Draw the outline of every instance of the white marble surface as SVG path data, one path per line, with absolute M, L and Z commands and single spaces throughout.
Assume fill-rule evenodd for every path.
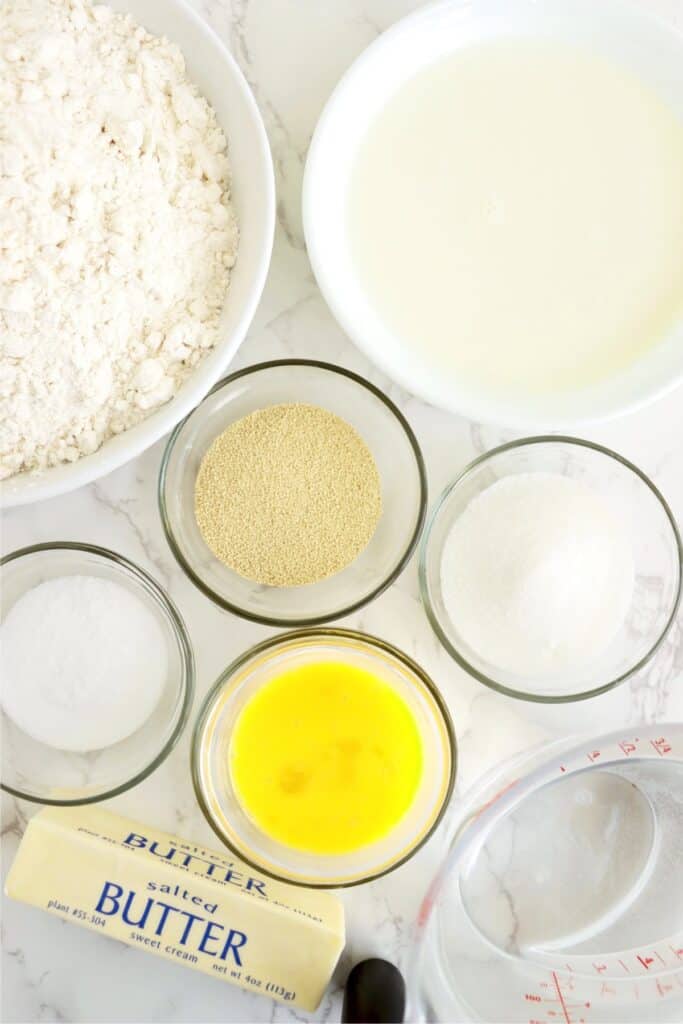
M 320 357 L 356 370 L 387 391 L 410 419 L 426 454 L 432 500 L 472 456 L 511 436 L 503 431 L 472 424 L 429 407 L 392 385 L 357 352 L 333 321 L 314 282 L 303 244 L 299 193 L 306 150 L 317 117 L 334 84 L 353 58 L 383 29 L 418 4 L 413 0 L 197 0 L 199 8 L 238 58 L 254 90 L 270 136 L 278 179 L 278 228 L 271 272 L 260 310 L 234 366 L 285 356 Z M 2 924 L 2 1021 L 52 1021 L 125 1022 L 285 1021 L 302 1015 L 60 921 L 19 904 L 5 901 Z M 400 645 L 430 672 L 450 703 L 459 743 L 459 792 L 489 766 L 547 732 L 608 729 L 622 722 L 683 719 L 683 649 L 680 618 L 654 661 L 634 681 L 609 695 L 580 705 L 541 709 L 495 695 L 465 676 L 439 647 L 420 607 L 414 559 L 397 583 L 376 602 L 341 623 L 377 634 Z M 35 542 L 62 539 L 88 541 L 111 547 L 148 568 L 169 591 L 184 615 L 196 650 L 198 674 L 197 704 L 223 666 L 245 647 L 274 632 L 221 612 L 196 590 L 175 563 L 163 537 L 156 506 L 156 479 L 163 443 L 134 462 L 85 490 L 2 516 L 2 552 Z M 405 963 L 414 912 L 443 841 L 443 831 L 409 864 L 384 880 L 346 893 L 349 944 L 329 992 L 313 1020 L 339 1020 L 341 983 L 352 961 L 372 953 Z M 588 433 L 637 462 L 657 483 L 683 521 L 683 394 L 679 391 L 649 410 Z M 216 844 L 195 803 L 188 768 L 189 729 L 167 762 L 145 783 L 111 803 L 123 812 L 197 840 Z M 7 869 L 33 808 L 3 795 L 3 874 Z M 657 6 L 683 22 L 681 0 L 658 0 Z

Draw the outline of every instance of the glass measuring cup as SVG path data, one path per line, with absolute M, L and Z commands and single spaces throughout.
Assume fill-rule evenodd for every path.
M 407 1019 L 534 1024 L 574 1024 L 600 1022 L 680 1021 L 683 1017 L 683 724 L 640 728 L 632 734 L 621 732 L 580 743 L 563 740 L 519 757 L 482 781 L 462 804 L 447 859 L 429 889 L 419 916 L 416 947 L 409 974 Z

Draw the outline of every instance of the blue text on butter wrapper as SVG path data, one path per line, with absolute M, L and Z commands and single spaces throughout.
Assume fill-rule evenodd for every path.
M 242 966 L 240 951 L 248 943 L 247 935 L 236 929 L 229 928 L 192 912 L 151 897 L 136 899 L 136 893 L 133 889 L 126 891 L 122 885 L 106 880 L 95 908 L 96 912 L 110 917 L 119 916 L 126 924 L 144 931 L 149 928 L 156 936 L 167 935 L 179 926 L 181 932 L 176 940 L 181 946 L 190 946 L 200 952 L 220 960 L 232 959 L 237 966 Z M 219 944 L 211 949 L 211 944 Z

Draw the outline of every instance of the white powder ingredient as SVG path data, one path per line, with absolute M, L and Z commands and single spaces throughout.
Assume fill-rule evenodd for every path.
M 217 339 L 217 328 L 237 250 L 238 232 L 230 198 L 230 173 L 226 140 L 212 109 L 187 77 L 183 57 L 176 45 L 152 36 L 129 17 L 84 0 L 5 0 L 0 5 L 0 478 L 75 460 L 96 450 L 107 438 L 133 426 L 172 397 Z
M 633 550 L 627 530 L 604 499 L 579 480 L 555 473 L 539 472 L 505 476 L 474 498 L 454 523 L 445 542 L 441 570 L 441 590 L 446 611 L 460 639 L 493 667 L 528 677 L 543 676 L 543 684 L 552 684 L 552 675 L 587 664 L 607 648 L 623 624 L 630 605 L 634 583 Z
M 67 751 L 85 752 L 111 746 L 135 732 L 151 716 L 162 694 L 168 670 L 167 643 L 160 623 L 139 597 L 123 585 L 99 577 L 67 576 L 49 580 L 26 592 L 11 608 L 0 627 L 1 703 L 7 715 L 25 733 L 48 746 Z

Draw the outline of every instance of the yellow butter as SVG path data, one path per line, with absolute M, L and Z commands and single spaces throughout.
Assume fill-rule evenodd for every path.
M 283 884 L 257 874 L 241 861 L 97 808 L 47 808 L 31 819 L 6 882 L 7 896 L 43 909 L 95 931 L 285 1003 L 313 1011 L 318 1006 L 345 943 L 343 907 L 333 895 Z

